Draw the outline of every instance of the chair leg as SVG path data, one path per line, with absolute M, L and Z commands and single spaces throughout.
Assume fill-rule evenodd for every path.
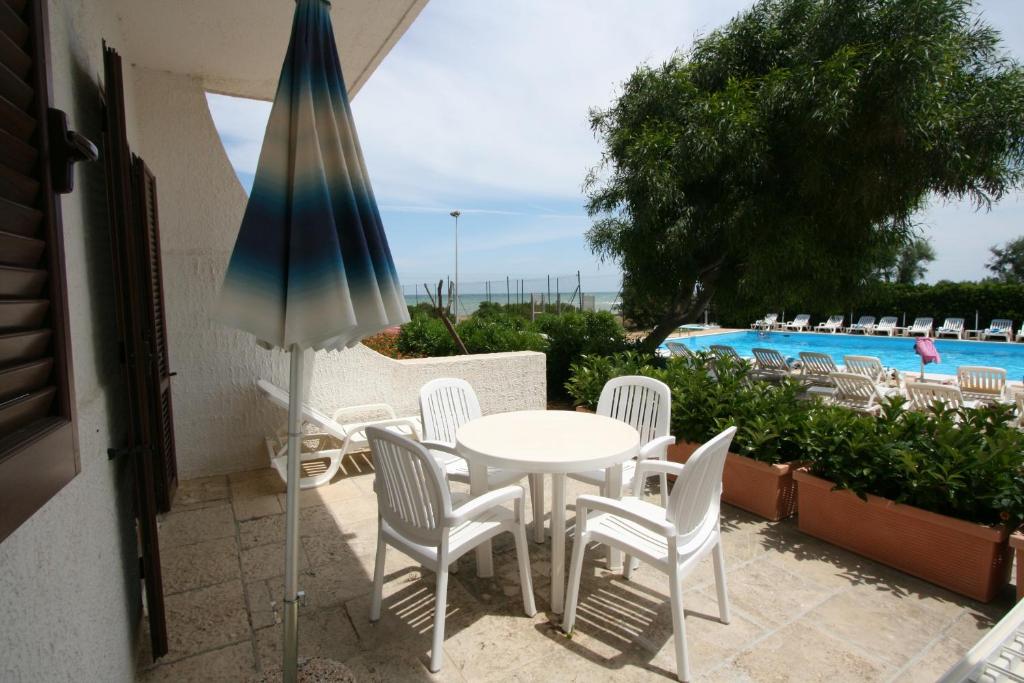
M 678 570 L 674 567 L 669 575 L 670 583 L 670 597 L 673 625 L 674 641 L 677 663 L 677 676 L 678 680 L 685 682 L 690 680 L 690 676 L 685 631 L 685 615 L 683 601 L 683 592 Z
M 435 601 L 435 609 L 430 666 L 430 672 L 435 673 L 440 671 L 443 661 L 443 649 L 446 609 L 446 601 L 448 578 L 448 567 L 446 562 L 440 561 L 438 566 Z
M 525 615 L 532 617 L 537 613 L 533 591 L 531 572 L 525 526 L 521 521 L 514 529 L 519 576 L 521 585 Z
M 623 576 L 626 580 L 630 580 L 634 565 L 634 561 L 631 555 L 626 554 L 624 558 Z
M 571 634 L 574 624 L 580 584 L 584 551 L 589 539 L 589 535 L 576 533 L 573 544 L 572 558 L 570 564 L 570 571 L 563 616 L 562 631 Z
M 668 498 L 669 494 L 667 474 L 663 473 L 660 476 L 660 481 L 661 501 L 662 507 L 667 508 L 668 504 Z
M 730 611 L 727 590 L 724 555 L 720 539 L 713 550 L 713 561 L 716 580 L 716 585 L 720 616 L 720 621 L 724 624 L 730 623 Z
M 374 622 L 380 620 L 381 611 L 382 595 L 385 566 L 386 544 L 378 529 L 378 539 L 375 563 L 373 585 L 373 592 L 371 606 L 370 620 Z
M 534 541 L 538 543 L 543 543 L 545 539 L 544 520 L 544 474 L 533 474 L 529 476 L 529 483 L 532 502 L 532 506 L 534 529 Z

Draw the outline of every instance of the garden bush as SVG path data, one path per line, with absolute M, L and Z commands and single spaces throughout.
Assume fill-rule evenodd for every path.
M 538 317 L 535 323 L 537 330 L 548 336 L 547 359 L 547 379 L 550 395 L 562 395 L 565 384 L 569 377 L 571 364 L 584 355 L 608 355 L 623 351 L 627 348 L 625 333 L 622 327 L 610 312 L 583 312 L 569 311 L 559 315 L 545 314 Z

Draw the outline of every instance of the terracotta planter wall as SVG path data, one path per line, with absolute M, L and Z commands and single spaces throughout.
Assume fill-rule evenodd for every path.
M 792 464 L 771 465 L 729 452 L 723 474 L 723 501 L 773 521 L 787 518 L 796 512 L 796 495 Z M 690 442 L 680 442 L 669 448 L 668 458 L 672 461 L 685 463 L 692 454 L 701 444 Z
M 874 496 L 863 501 L 850 491 L 832 491 L 834 484 L 798 469 L 794 474 L 798 487 L 799 509 L 798 526 L 801 531 L 969 597 L 985 602 L 991 601 L 1008 580 L 1011 564 L 1006 529 L 988 527 L 929 512 Z

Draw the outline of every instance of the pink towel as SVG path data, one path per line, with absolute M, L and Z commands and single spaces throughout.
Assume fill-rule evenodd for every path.
M 926 337 L 916 338 L 914 350 L 921 358 L 923 364 L 933 363 L 941 363 L 941 358 L 938 352 L 932 339 Z

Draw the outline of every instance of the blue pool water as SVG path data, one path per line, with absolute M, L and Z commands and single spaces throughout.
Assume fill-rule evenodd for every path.
M 681 342 L 693 350 L 704 350 L 714 343 L 733 346 L 741 356 L 750 357 L 752 348 L 773 348 L 787 358 L 798 359 L 800 351 L 811 351 L 830 354 L 837 364 L 843 364 L 843 355 L 863 355 L 879 357 L 885 367 L 908 371 L 920 370 L 920 359 L 914 352 L 914 338 L 834 334 L 740 331 L 717 334 L 674 338 L 669 340 Z M 934 342 L 942 358 L 941 364 L 928 364 L 926 372 L 954 375 L 958 365 L 979 365 L 1005 368 L 1009 380 L 1021 380 L 1024 376 L 1024 344 L 1013 343 L 964 341 L 941 339 Z

